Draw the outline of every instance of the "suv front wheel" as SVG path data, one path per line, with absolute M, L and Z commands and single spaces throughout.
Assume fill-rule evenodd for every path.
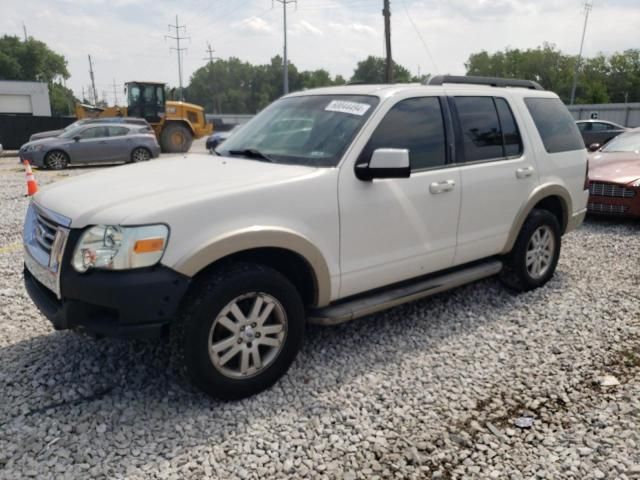
M 504 259 L 504 265 L 501 275 L 501 279 L 506 286 L 518 291 L 528 291 L 539 287 L 548 282 L 555 272 L 561 248 L 561 237 L 560 228 L 557 218 L 548 210 L 534 209 L 528 216 L 523 225 L 512 250 Z
M 302 345 L 305 327 L 305 315 L 303 303 L 298 292 L 288 279 L 278 272 L 266 266 L 242 263 L 216 270 L 198 280 L 174 332 L 176 345 L 189 375 L 197 386 L 213 397 L 229 400 L 244 398 L 259 392 L 269 387 L 285 374 Z

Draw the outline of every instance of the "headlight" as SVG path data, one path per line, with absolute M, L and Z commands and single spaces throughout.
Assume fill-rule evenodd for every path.
M 640 187 L 640 179 L 639 179 L 632 183 L 633 188 L 634 187 Z
M 42 150 L 43 146 L 44 145 L 39 144 L 37 145 L 33 145 L 29 146 L 26 148 L 26 152 L 37 151 L 38 151 Z
M 82 235 L 75 249 L 72 260 L 72 264 L 75 270 L 82 273 L 91 268 L 114 270 L 121 270 L 145 267 L 154 265 L 161 259 L 167 244 L 169 230 L 166 225 L 153 225 L 134 227 L 127 227 L 108 225 L 97 225 L 86 230 Z

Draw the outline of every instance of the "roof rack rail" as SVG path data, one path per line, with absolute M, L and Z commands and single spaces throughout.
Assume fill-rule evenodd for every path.
M 466 84 L 486 85 L 496 87 L 518 87 L 536 90 L 544 90 L 544 88 L 537 82 L 531 80 L 513 79 L 495 77 L 473 76 L 465 76 L 439 75 L 430 78 L 427 84 L 430 85 L 441 85 L 445 83 Z

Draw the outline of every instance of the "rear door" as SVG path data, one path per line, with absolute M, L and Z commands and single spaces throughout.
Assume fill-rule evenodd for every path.
M 112 161 L 129 161 L 132 148 L 133 150 L 132 138 L 129 134 L 130 132 L 130 128 L 126 126 L 113 126 L 107 127 L 109 132 L 108 149 L 111 162 Z
M 518 212 L 538 183 L 538 177 L 533 149 L 523 142 L 506 93 L 500 96 L 458 95 L 449 98 L 457 134 L 456 152 L 461 178 L 462 197 L 458 233 L 458 242 L 454 262 L 457 265 L 501 253 Z

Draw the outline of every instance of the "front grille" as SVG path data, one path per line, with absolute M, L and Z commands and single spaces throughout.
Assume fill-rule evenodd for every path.
M 625 198 L 633 198 L 636 194 L 635 190 L 618 185 L 614 184 L 594 182 L 589 183 L 589 190 L 591 195 L 598 196 L 612 197 Z
M 58 230 L 58 225 L 47 219 L 40 213 L 36 213 L 36 218 L 34 224 L 35 231 L 34 236 L 35 239 L 45 252 L 49 255 L 51 254 L 51 250 Z
M 594 213 L 613 214 L 624 214 L 629 210 L 629 206 L 623 205 L 618 205 L 598 203 L 588 203 L 587 210 Z

